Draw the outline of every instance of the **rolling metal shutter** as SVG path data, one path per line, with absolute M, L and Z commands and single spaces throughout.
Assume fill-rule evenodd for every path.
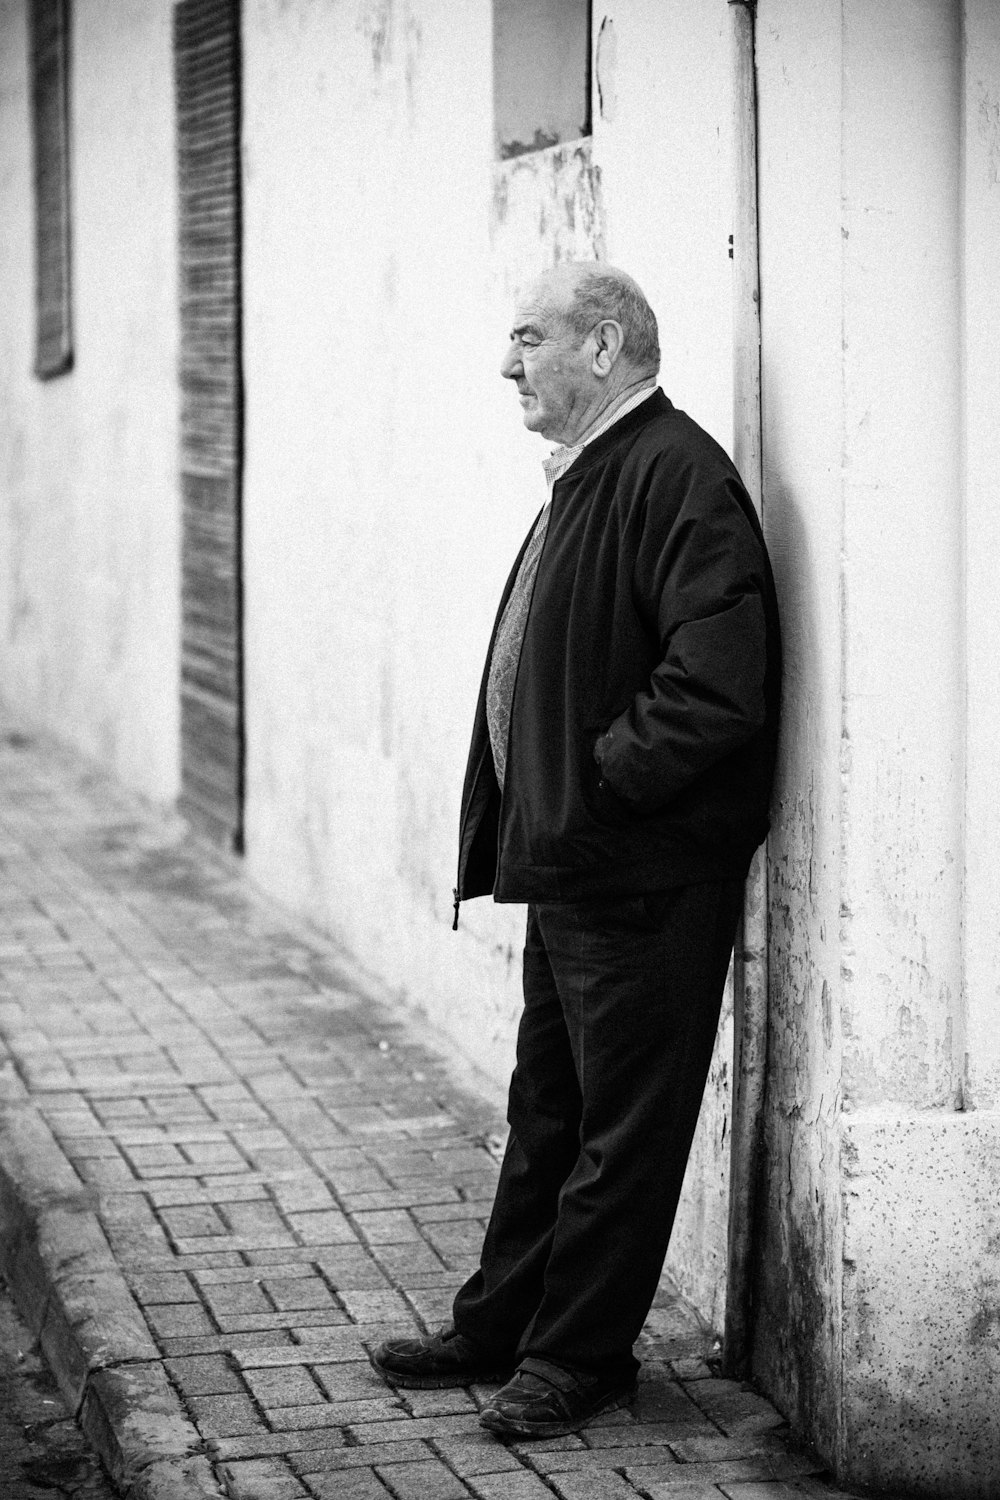
M 242 615 L 240 510 L 242 454 L 240 131 L 239 0 L 180 0 L 173 13 L 179 171 L 180 266 L 181 454 L 183 513 L 181 739 L 182 808 L 197 826 L 227 847 L 242 848 L 243 772 Z

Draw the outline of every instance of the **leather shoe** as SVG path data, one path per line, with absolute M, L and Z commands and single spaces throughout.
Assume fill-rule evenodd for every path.
M 391 1339 L 383 1343 L 374 1351 L 373 1358 L 375 1364 L 391 1384 L 410 1388 L 439 1389 L 507 1379 L 514 1364 L 513 1356 L 497 1356 L 481 1348 L 447 1324 L 435 1333 L 412 1338 Z
M 566 1370 L 542 1360 L 529 1357 L 522 1361 L 512 1380 L 490 1399 L 480 1414 L 480 1424 L 501 1437 L 524 1438 L 548 1438 L 572 1433 L 587 1425 L 597 1414 L 628 1404 L 635 1395 L 635 1375 L 593 1376 Z

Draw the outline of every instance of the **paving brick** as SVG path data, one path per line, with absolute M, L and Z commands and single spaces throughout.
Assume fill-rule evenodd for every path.
M 403 1243 L 381 1244 L 373 1247 L 374 1256 L 388 1276 L 404 1288 L 423 1285 L 428 1278 L 439 1279 L 443 1271 L 448 1269 L 431 1247 L 421 1241 L 417 1243 Z
M 168 1358 L 165 1362 L 167 1369 L 185 1396 L 195 1396 L 221 1394 L 245 1394 L 245 1388 L 240 1376 L 227 1358 L 220 1354 Z
M 751 1388 L 732 1381 L 712 1379 L 699 1381 L 692 1389 L 692 1395 L 698 1406 L 729 1436 L 743 1436 L 756 1432 L 763 1433 L 784 1425 L 784 1420 L 766 1400 Z
M 635 1500 L 636 1493 L 631 1484 L 621 1476 L 610 1471 L 594 1472 L 575 1472 L 549 1476 L 561 1500 Z
M 238 1313 L 270 1313 L 274 1311 L 273 1306 L 260 1285 L 255 1282 L 240 1281 L 234 1283 L 218 1282 L 203 1286 L 203 1294 L 214 1315 Z
M 254 1404 L 248 1397 L 240 1395 L 207 1395 L 187 1397 L 187 1404 L 200 1431 L 205 1437 L 217 1437 L 252 1433 L 263 1428 L 263 1422 Z
M 452 1436 L 437 1437 L 431 1444 L 438 1454 L 462 1477 L 517 1472 L 523 1472 L 519 1457 L 485 1430 L 481 1428 L 477 1430 Z
M 377 1466 L 376 1473 L 385 1481 L 397 1500 L 468 1500 L 469 1488 L 439 1460 L 434 1459 L 415 1463 L 391 1463 Z
M 702 1430 L 713 1431 L 709 1424 L 695 1428 L 686 1423 L 634 1422 L 624 1426 L 592 1426 L 587 1429 L 586 1440 L 589 1447 L 597 1449 L 618 1449 L 651 1446 L 662 1447 L 683 1442 Z
M 273 1196 L 282 1212 L 287 1215 L 303 1211 L 337 1211 L 336 1200 L 330 1190 L 317 1175 L 304 1172 L 290 1180 L 283 1177 L 271 1178 Z
M 240 1257 L 236 1257 L 233 1265 L 222 1268 L 211 1268 L 199 1269 L 193 1273 L 194 1279 L 200 1286 L 230 1285 L 238 1282 L 260 1282 L 264 1275 L 259 1265 L 245 1263 Z M 299 1277 L 305 1278 L 315 1274 L 312 1267 L 306 1264 L 290 1263 L 286 1262 L 274 1268 L 274 1274 L 282 1278 Z
M 423 1437 L 432 1438 L 451 1433 L 462 1433 L 480 1430 L 478 1415 L 457 1414 L 423 1419 L 411 1418 L 403 1416 L 393 1421 L 371 1422 L 356 1421 L 350 1424 L 349 1431 L 353 1440 L 361 1444 L 410 1440 Z
M 552 1500 L 553 1491 L 540 1477 L 533 1473 L 520 1469 L 516 1472 L 481 1473 L 468 1478 L 468 1486 L 479 1500 Z M 634 1500 L 635 1492 L 630 1491 Z
M 411 1289 L 407 1292 L 407 1300 L 428 1329 L 434 1329 L 451 1320 L 454 1298 L 456 1286 L 450 1285 L 446 1287 L 431 1286 Z
M 263 1280 L 262 1284 L 275 1307 L 280 1311 L 303 1309 L 336 1308 L 336 1302 L 324 1280 L 314 1276 L 294 1276 L 290 1277 L 274 1276 L 269 1274 Z
M 819 1471 L 821 1467 L 816 1460 L 793 1451 L 782 1455 L 776 1454 L 755 1458 L 665 1466 L 661 1463 L 624 1465 L 625 1474 L 640 1492 L 651 1500 L 691 1500 L 682 1490 L 678 1497 L 678 1488 L 687 1484 L 701 1484 L 712 1488 L 710 1500 L 717 1500 L 717 1495 L 735 1483 L 753 1480 L 768 1482 L 799 1478 Z M 823 1491 L 832 1500 L 842 1500 L 835 1492 Z
M 724 1493 L 718 1486 L 703 1476 L 699 1469 L 684 1469 L 682 1465 L 673 1475 L 661 1474 L 657 1471 L 640 1469 L 628 1477 L 640 1494 L 650 1500 L 719 1500 Z
M 483 1212 L 481 1204 L 459 1199 L 456 1192 L 452 1189 L 453 1197 L 434 1199 L 428 1194 L 422 1195 L 414 1195 L 417 1200 L 412 1206 L 412 1216 L 418 1224 L 438 1224 L 451 1221 L 473 1220 L 482 1228 Z
M 318 1475 L 311 1479 L 310 1486 L 317 1500 L 387 1500 L 390 1493 L 371 1468 L 359 1468 L 330 1475 Z
M 236 1355 L 241 1368 L 279 1367 L 292 1364 L 360 1363 L 368 1358 L 365 1345 L 366 1329 L 358 1324 L 345 1327 L 314 1329 L 308 1339 L 278 1347 L 263 1345 L 241 1351 Z
M 412 1241 L 420 1242 L 421 1236 L 411 1217 L 402 1209 L 387 1209 L 387 1211 L 368 1214 L 354 1214 L 354 1222 L 369 1245 L 402 1245 Z
M 686 1463 L 696 1463 L 746 1458 L 784 1450 L 780 1440 L 770 1438 L 768 1434 L 759 1434 L 752 1432 L 744 1436 L 730 1437 L 719 1433 L 703 1431 L 684 1436 L 671 1443 L 671 1448 L 680 1461 Z
M 484 1225 L 476 1220 L 471 1222 L 439 1223 L 424 1224 L 423 1236 L 446 1262 L 461 1260 L 478 1259 L 483 1243 Z
M 130 1278 L 133 1291 L 141 1302 L 164 1304 L 195 1303 L 199 1302 L 198 1293 L 187 1275 L 178 1272 L 146 1273 L 136 1272 Z
M 769 1481 L 754 1480 L 750 1481 L 730 1481 L 720 1487 L 727 1500 L 803 1500 L 804 1490 L 797 1484 L 778 1480 Z
M 291 1366 L 277 1369 L 254 1369 L 244 1371 L 244 1379 L 259 1403 L 266 1408 L 274 1408 L 314 1404 L 318 1405 L 324 1401 L 324 1395 L 316 1381 L 304 1366 Z
M 337 1295 L 352 1319 L 358 1322 L 397 1322 L 404 1329 L 414 1326 L 413 1311 L 400 1293 L 389 1289 L 367 1290 L 350 1288 L 341 1290 Z
M 333 1402 L 386 1395 L 387 1391 L 385 1379 L 367 1361 L 350 1363 L 324 1364 L 313 1367 L 316 1378 L 329 1400 Z M 306 1354 L 308 1346 L 299 1346 Z
M 291 1471 L 285 1461 L 275 1458 L 248 1460 L 234 1460 L 226 1465 L 227 1488 L 232 1500 L 291 1500 L 309 1494 L 304 1485 Z
M 222 1247 L 223 1242 L 212 1240 L 213 1250 L 193 1250 L 183 1255 L 171 1256 L 172 1263 L 182 1266 L 184 1270 L 193 1273 L 209 1269 L 221 1269 L 242 1268 L 245 1264 L 240 1251 Z M 206 1241 L 196 1241 L 195 1244 L 204 1244 Z
M 233 1235 L 250 1238 L 260 1235 L 286 1234 L 285 1226 L 276 1208 L 269 1202 L 259 1203 L 226 1205 L 225 1218 Z
M 297 1430 L 322 1427 L 353 1428 L 358 1424 L 379 1425 L 389 1428 L 406 1423 L 405 1413 L 397 1399 L 386 1395 L 384 1391 L 380 1394 L 372 1393 L 367 1399 L 312 1405 L 269 1407 L 267 1413 L 269 1423 L 276 1430 Z
M 443 1198 L 450 1196 L 450 1200 L 459 1204 L 458 1190 L 444 1185 L 434 1185 L 430 1187 L 396 1188 L 385 1187 L 379 1190 L 353 1191 L 345 1187 L 335 1175 L 331 1180 L 335 1183 L 338 1196 L 346 1211 L 352 1214 L 368 1211 L 376 1211 L 406 1209 L 424 1204 L 440 1205 Z
M 287 1214 L 288 1223 L 297 1235 L 306 1245 L 329 1246 L 357 1243 L 357 1233 L 345 1215 L 338 1210 L 321 1210 L 314 1212 L 291 1212 Z
M 177 1240 L 225 1235 L 227 1231 L 225 1225 L 214 1208 L 209 1204 L 180 1207 L 169 1207 L 161 1210 L 160 1217 L 173 1237 Z
M 465 1389 L 425 1390 L 404 1390 L 400 1389 L 399 1393 L 408 1409 L 418 1418 L 457 1413 L 478 1411 L 476 1404 Z
M 337 1294 L 342 1297 L 345 1290 L 370 1290 L 386 1288 L 389 1284 L 388 1276 L 361 1245 L 319 1249 L 313 1257 L 315 1265 L 321 1270 Z
M 242 1263 L 240 1255 L 265 1249 L 280 1250 L 284 1253 L 295 1249 L 295 1241 L 290 1232 L 281 1229 L 269 1231 L 262 1229 L 251 1234 L 236 1234 L 219 1237 L 215 1244 L 216 1252 L 228 1252 L 236 1256 L 236 1263 Z M 196 1257 L 205 1245 L 205 1239 L 182 1238 L 174 1242 L 177 1254 L 186 1257 Z M 238 1207 L 247 1206 L 239 1203 Z
M 244 1171 L 248 1169 L 248 1163 L 236 1147 L 229 1142 L 221 1141 L 212 1142 L 198 1141 L 189 1141 L 182 1146 L 184 1154 L 192 1164 L 218 1169 L 237 1171 Z
M 185 1304 L 146 1306 L 145 1312 L 155 1334 L 163 1338 L 180 1337 L 190 1337 L 213 1334 L 215 1330 L 213 1323 L 202 1307 Z
M 317 1309 L 294 1309 L 280 1312 L 215 1314 L 216 1322 L 222 1332 L 253 1331 L 286 1328 L 298 1331 L 310 1327 L 350 1326 L 350 1320 L 347 1315 L 335 1307 Z

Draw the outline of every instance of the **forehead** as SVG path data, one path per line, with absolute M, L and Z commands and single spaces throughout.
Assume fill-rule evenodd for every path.
M 566 297 L 544 281 L 534 283 L 521 294 L 515 306 L 513 328 L 517 331 L 522 331 L 529 327 L 544 332 L 550 332 L 558 329 L 565 320 Z

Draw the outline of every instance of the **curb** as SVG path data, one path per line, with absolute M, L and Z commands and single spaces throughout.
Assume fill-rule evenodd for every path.
M 63 1394 L 121 1494 L 129 1500 L 218 1500 L 226 1493 L 216 1479 L 201 1439 L 169 1382 L 157 1348 L 106 1239 L 98 1217 L 98 1193 L 82 1185 L 43 1119 L 31 1103 L 0 1107 L 0 1268 L 20 1313 L 37 1342 Z

